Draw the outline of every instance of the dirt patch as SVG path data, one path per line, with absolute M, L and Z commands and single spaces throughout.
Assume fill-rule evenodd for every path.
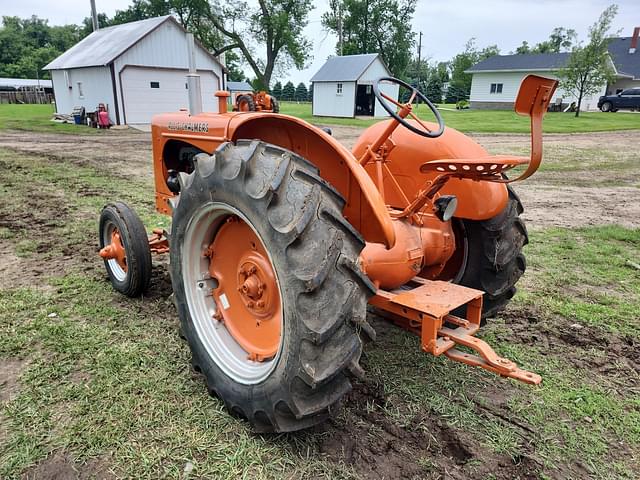
M 27 471 L 23 476 L 23 480 L 109 480 L 117 478 L 110 468 L 107 459 L 99 457 L 87 460 L 83 462 L 77 462 L 68 456 L 60 452 L 55 452 L 35 466 Z
M 0 358 L 0 404 L 2 404 L 10 402 L 18 395 L 20 387 L 19 381 L 20 377 L 25 370 L 28 364 L 27 360 L 15 358 Z

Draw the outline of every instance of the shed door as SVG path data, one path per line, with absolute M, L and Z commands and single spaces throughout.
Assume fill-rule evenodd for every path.
M 174 112 L 182 108 L 188 108 L 188 92 L 186 86 L 186 78 L 187 70 L 177 69 L 158 69 L 127 66 L 120 75 L 126 124 L 149 124 L 153 115 L 161 113 Z M 217 103 L 214 93 L 220 89 L 217 76 L 212 71 L 199 71 L 203 96 L 203 110 L 217 112 Z

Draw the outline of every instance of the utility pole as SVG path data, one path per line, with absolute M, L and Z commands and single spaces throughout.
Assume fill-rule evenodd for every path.
M 420 89 L 421 73 L 421 56 L 422 38 L 423 34 L 420 30 L 419 35 L 418 52 L 417 73 L 417 88 Z
M 338 37 L 339 35 L 338 43 L 338 47 L 339 55 L 342 56 L 343 54 L 343 44 L 342 23 L 342 7 L 341 3 L 338 3 Z
M 93 30 L 94 32 L 98 30 L 99 28 L 98 18 L 97 13 L 95 0 L 90 0 L 92 17 Z

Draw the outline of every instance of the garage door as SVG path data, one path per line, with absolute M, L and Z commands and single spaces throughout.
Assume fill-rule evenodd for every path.
M 152 116 L 159 113 L 173 112 L 183 108 L 188 108 L 188 94 L 186 86 L 186 78 L 187 70 L 173 69 L 158 69 L 135 67 L 126 67 L 120 74 L 122 89 L 125 118 L 127 124 L 146 124 L 150 123 Z M 204 110 L 217 112 L 217 102 L 213 94 L 220 88 L 217 76 L 212 71 L 199 71 L 202 86 Z

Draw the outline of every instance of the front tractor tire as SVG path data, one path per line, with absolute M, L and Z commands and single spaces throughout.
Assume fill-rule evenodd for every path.
M 127 296 L 134 297 L 138 296 L 147 290 L 150 284 L 152 265 L 151 254 L 146 231 L 142 222 L 136 213 L 129 206 L 122 202 L 115 202 L 104 207 L 101 213 L 99 223 L 99 244 L 109 278 L 114 289 Z
M 344 202 L 341 196 L 319 176 L 314 166 L 289 151 L 259 141 L 222 144 L 213 155 L 198 154 L 194 173 L 180 175 L 181 190 L 178 204 L 173 213 L 171 251 L 171 277 L 183 333 L 190 347 L 194 369 L 204 376 L 210 393 L 223 401 L 229 411 L 248 420 L 257 431 L 294 431 L 319 423 L 335 412 L 341 399 L 351 388 L 349 373 L 361 371 L 358 362 L 363 348 L 358 332 L 371 330 L 366 321 L 366 303 L 374 288 L 359 269 L 357 261 L 365 242 L 341 214 Z
M 468 287 L 484 291 L 483 308 L 483 321 L 494 316 L 504 309 L 516 292 L 515 285 L 526 269 L 526 261 L 521 249 L 528 243 L 528 236 L 525 224 L 520 217 L 523 208 L 519 198 L 509 185 L 508 190 L 509 195 L 507 205 L 502 212 L 490 219 L 481 221 L 465 220 L 461 221 L 465 255 L 463 265 L 455 282 Z M 454 312 L 460 315 L 464 312 Z

